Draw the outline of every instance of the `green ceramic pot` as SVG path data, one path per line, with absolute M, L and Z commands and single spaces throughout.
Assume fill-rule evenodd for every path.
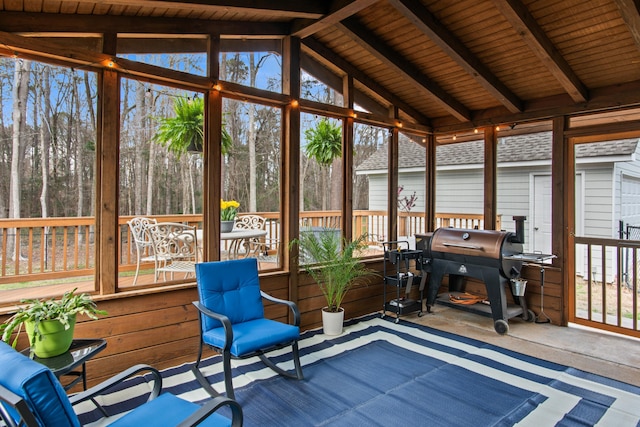
M 45 320 L 40 322 L 39 327 L 42 336 L 35 341 L 32 350 L 37 357 L 44 358 L 54 357 L 65 353 L 70 347 L 73 339 L 76 317 L 75 315 L 70 318 L 70 328 L 65 330 L 64 326 L 59 320 Z M 25 322 L 25 328 L 29 338 L 29 342 L 31 342 L 35 325 L 35 322 Z

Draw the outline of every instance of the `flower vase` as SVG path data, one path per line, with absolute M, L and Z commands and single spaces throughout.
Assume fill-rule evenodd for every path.
M 232 220 L 228 221 L 222 220 L 221 223 L 221 229 L 220 227 L 221 233 L 227 233 L 232 231 L 234 227 L 235 221 L 236 220 Z

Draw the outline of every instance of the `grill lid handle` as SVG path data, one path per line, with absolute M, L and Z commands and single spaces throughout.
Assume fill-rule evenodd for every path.
M 482 246 L 470 245 L 447 242 L 446 242 L 441 243 L 445 246 L 450 247 L 464 248 L 465 249 L 479 250 L 483 251 L 484 249 Z

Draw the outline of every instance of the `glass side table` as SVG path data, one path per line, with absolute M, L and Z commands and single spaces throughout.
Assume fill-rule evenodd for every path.
M 34 355 L 32 359 L 42 364 L 50 369 L 59 380 L 64 376 L 68 376 L 75 377 L 68 383 L 63 385 L 64 389 L 68 390 L 81 381 L 85 390 L 87 389 L 86 378 L 86 362 L 92 358 L 106 347 L 106 340 L 102 339 L 74 339 L 69 350 L 65 353 L 61 355 L 49 358 L 40 358 Z M 30 351 L 29 347 L 21 352 L 29 357 Z M 80 366 L 81 370 L 73 370 Z

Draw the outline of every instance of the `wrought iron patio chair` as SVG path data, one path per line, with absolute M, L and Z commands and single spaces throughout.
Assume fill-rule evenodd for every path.
M 253 256 L 255 257 L 263 253 L 265 249 L 264 238 L 252 238 L 248 239 L 236 240 L 233 243 L 232 252 L 238 254 L 243 254 L 243 257 Z M 239 230 L 265 230 L 266 222 L 266 218 L 256 215 L 243 215 L 237 217 L 235 222 L 234 229 Z
M 159 258 L 154 249 L 153 241 L 149 232 L 148 227 L 157 223 L 156 219 L 144 217 L 136 217 L 127 222 L 133 239 L 136 250 L 136 270 L 133 282 L 133 286 L 136 284 L 141 264 L 148 262 L 154 262 L 154 277 L 157 282 L 158 276 L 158 267 L 164 260 Z
M 193 372 L 203 388 L 213 395 L 217 394 L 199 369 L 204 345 L 208 345 L 222 354 L 226 396 L 235 399 L 232 380 L 231 359 L 236 358 L 240 359 L 257 356 L 270 368 L 279 374 L 291 378 L 304 379 L 299 357 L 298 342 L 300 334 L 300 313 L 296 303 L 275 298 L 260 290 L 257 261 L 254 257 L 245 259 L 199 263 L 196 267 L 196 273 L 199 301 L 192 302 L 199 311 L 201 337 L 197 360 L 193 368 Z M 264 317 L 263 299 L 289 306 L 293 314 L 293 324 L 288 324 L 273 320 Z M 285 370 L 268 359 L 265 353 L 291 345 L 295 372 Z
M 174 278 L 174 273 L 184 273 L 186 278 L 194 275 L 199 253 L 196 227 L 186 225 L 179 223 L 166 222 L 149 225 L 148 230 L 152 238 L 154 250 L 157 256 L 165 261 L 156 270 L 158 274 L 162 273 L 165 281 L 168 272 L 172 281 Z
M 204 425 L 223 426 L 241 426 L 243 421 L 242 409 L 238 403 L 226 397 L 218 396 L 202 405 L 184 400 L 170 393 L 162 393 L 162 377 L 156 369 L 147 365 L 136 365 L 105 381 L 85 391 L 69 396 L 65 392 L 62 386 L 51 371 L 43 365 L 18 352 L 9 345 L 0 341 L 0 392 L 0 425 L 33 427 L 54 426 L 58 427 L 81 426 L 80 420 L 74 411 L 74 406 L 84 402 L 93 402 L 106 418 L 103 425 L 120 426 L 190 426 L 199 424 L 204 420 Z M 143 374 L 150 375 L 153 386 L 145 402 L 113 422 L 109 418 L 109 407 L 98 404 L 97 397 L 110 394 L 117 389 L 124 386 L 127 379 Z M 232 416 L 231 420 L 216 411 L 225 406 L 230 408 Z
M 259 263 L 274 263 L 277 265 L 279 261 L 279 240 L 268 237 L 260 237 L 235 241 L 234 253 L 238 254 L 241 253 L 246 257 L 254 257 L 258 259 Z M 267 219 L 261 216 L 249 214 L 240 216 L 236 220 L 234 229 L 246 230 L 266 230 Z M 269 253 L 275 250 L 275 254 Z

